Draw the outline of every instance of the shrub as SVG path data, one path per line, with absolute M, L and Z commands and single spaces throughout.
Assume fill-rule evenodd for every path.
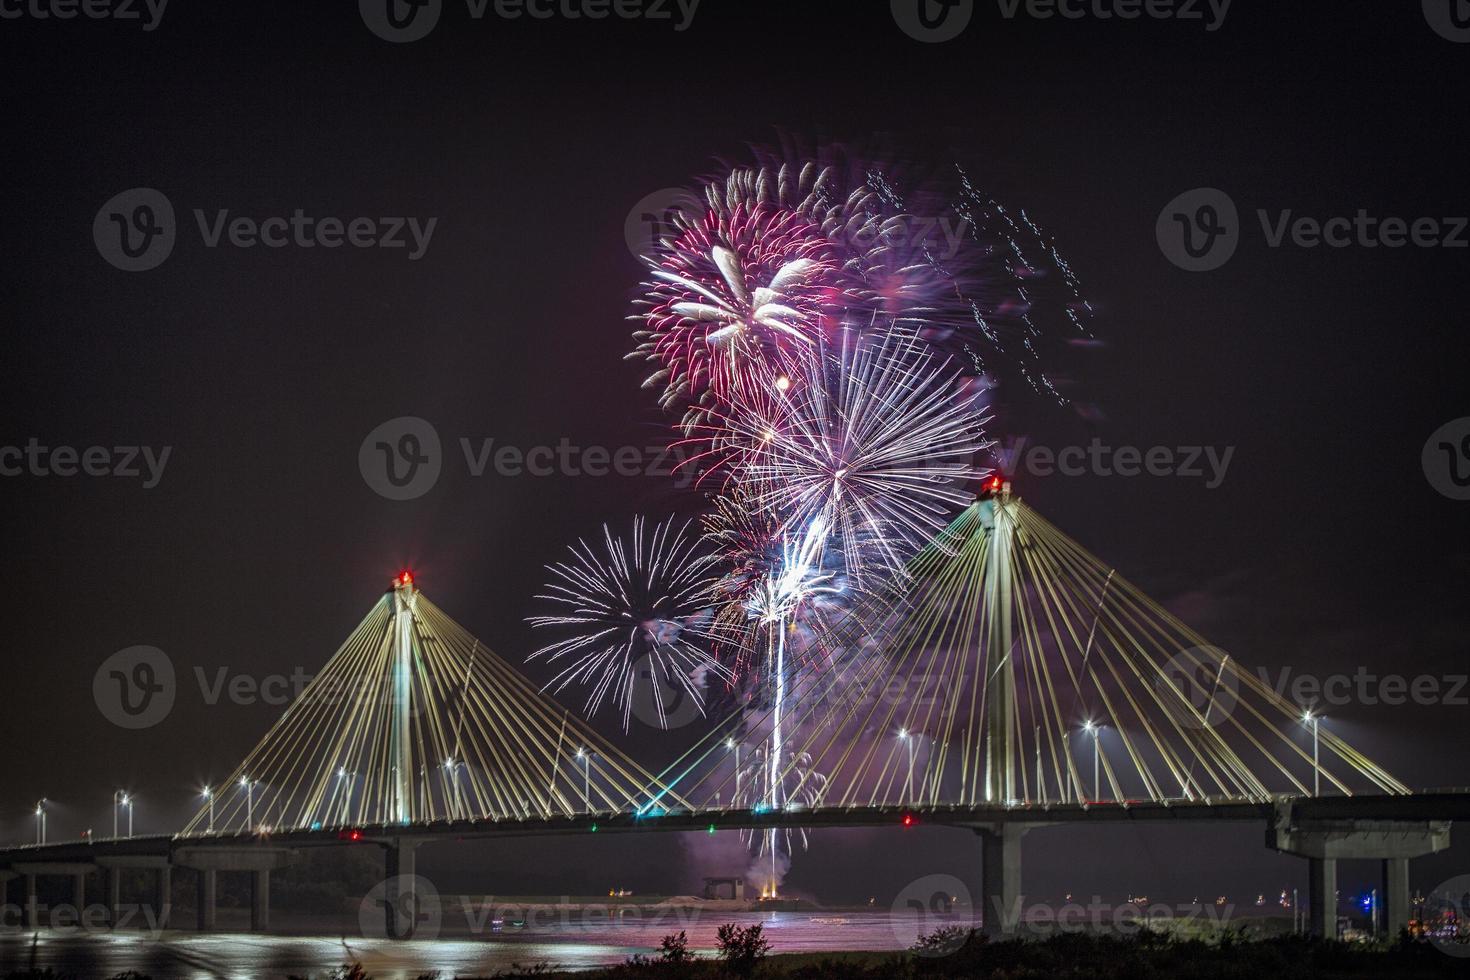
M 717 943 L 720 957 L 733 972 L 741 976 L 750 976 L 759 961 L 771 950 L 771 944 L 763 937 L 763 925 L 759 923 L 744 928 L 731 924 L 721 925 L 717 932 Z

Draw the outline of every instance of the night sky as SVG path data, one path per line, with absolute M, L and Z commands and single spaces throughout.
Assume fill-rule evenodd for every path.
M 926 45 L 907 36 L 885 4 L 702 0 L 685 31 L 669 20 L 475 19 L 455 0 L 427 38 L 397 45 L 374 36 L 353 4 L 171 2 L 159 22 L 37 19 L 18 0 L 1 0 L 0 69 L 4 385 L 0 445 L 172 447 L 160 478 L 4 475 L 5 754 L 0 759 L 0 840 L 31 840 L 34 800 L 49 797 L 53 840 L 109 828 L 112 790 L 135 791 L 139 833 L 177 829 L 202 783 L 228 773 L 280 712 L 278 705 L 207 704 L 195 672 L 262 677 L 318 668 L 402 567 L 413 567 L 427 596 L 490 646 L 518 663 L 537 643 L 525 621 L 544 570 L 573 539 L 637 514 L 698 513 L 702 498 L 663 476 L 473 476 L 459 444 L 657 446 L 668 426 L 629 351 L 628 311 L 641 272 L 623 232 L 635 202 L 784 143 L 870 147 L 923 173 L 962 166 L 981 187 L 1042 222 L 1082 279 L 1101 341 L 1066 367 L 1084 414 L 1003 390 L 1015 408 L 992 435 L 1039 444 L 1234 448 L 1218 487 L 1203 478 L 1015 475 L 1015 488 L 1031 505 L 1243 662 L 1297 673 L 1435 676 L 1458 703 L 1332 706 L 1326 723 L 1414 787 L 1469 785 L 1467 657 L 1470 504 L 1438 492 L 1420 457 L 1433 432 L 1468 415 L 1463 300 L 1470 249 L 1443 247 L 1272 247 L 1258 216 L 1437 218 L 1447 234 L 1469 210 L 1470 112 L 1463 97 L 1470 47 L 1437 35 L 1416 3 L 1236 0 L 1216 31 L 1200 20 L 1007 18 L 985 1 L 957 39 Z M 1028 839 L 1026 892 L 1255 893 L 1305 881 L 1304 863 L 1266 853 L 1256 827 L 1166 832 L 1047 830 Z M 702 875 L 742 870 L 729 844 L 652 838 L 613 848 L 586 841 L 431 847 L 420 860 L 446 891 L 690 890 Z M 908 880 L 937 871 L 978 879 L 979 843 L 961 831 L 819 833 L 788 885 L 823 900 L 890 899 Z M 208 247 L 192 213 L 438 219 L 421 258 L 405 248 Z M 137 644 L 165 650 L 179 673 L 178 701 L 165 721 L 140 732 L 114 727 L 92 700 L 93 673 L 114 652 Z M 429 419 L 443 443 L 442 475 L 419 499 L 388 501 L 364 482 L 357 455 L 368 432 L 399 415 Z M 1240 209 L 1239 250 L 1221 269 L 1185 272 L 1162 252 L 1154 226 L 1171 199 L 1200 186 L 1222 189 Z M 98 253 L 93 220 L 113 195 L 141 186 L 160 190 L 179 217 L 174 251 L 150 271 L 123 272 Z M 1467 842 L 1415 865 L 1416 887 L 1465 871 Z M 676 750 L 643 731 L 635 741 L 653 764 Z

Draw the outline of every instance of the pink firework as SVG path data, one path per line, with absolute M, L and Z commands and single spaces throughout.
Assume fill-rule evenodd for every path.
M 634 333 L 639 344 L 633 355 L 659 364 L 644 386 L 662 386 L 661 404 L 666 408 L 685 402 L 704 406 L 724 400 L 731 387 L 752 367 L 795 371 L 841 326 L 857 326 L 872 318 L 882 301 L 869 282 L 863 252 L 850 247 L 836 209 L 827 203 L 829 175 L 809 163 L 797 175 L 785 166 L 776 171 L 739 169 L 722 182 L 706 186 L 707 207 L 699 216 L 676 216 L 676 234 L 660 243 L 655 256 L 648 258 L 651 274 L 640 300 L 642 328 Z

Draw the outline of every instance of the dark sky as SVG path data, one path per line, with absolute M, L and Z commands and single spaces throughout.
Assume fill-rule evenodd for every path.
M 958 39 L 923 45 L 901 31 L 886 4 L 702 0 L 687 31 L 662 20 L 475 20 L 454 0 L 428 38 L 394 45 L 371 34 L 353 4 L 171 2 L 154 31 L 120 20 L 0 19 L 4 413 L 0 445 L 172 447 L 162 479 L 5 475 L 5 752 L 0 761 L 0 839 L 28 840 L 34 799 L 53 798 L 53 837 L 106 826 L 113 788 L 137 792 L 139 831 L 172 830 L 201 782 L 231 769 L 280 709 L 204 703 L 193 673 L 287 674 L 320 665 L 403 565 L 413 567 L 433 600 L 491 646 L 518 662 L 535 644 L 524 622 L 546 561 L 605 521 L 700 506 L 663 477 L 472 477 L 458 440 L 517 445 L 656 445 L 666 424 L 631 363 L 626 315 L 640 271 L 623 238 L 634 202 L 782 140 L 882 147 L 925 171 L 959 164 L 999 199 L 1028 208 L 1056 237 L 1100 312 L 1094 326 L 1107 345 L 1083 360 L 1078 380 L 1103 420 L 1037 407 L 1019 434 L 1044 444 L 1234 447 L 1226 479 L 1017 476 L 1017 491 L 1041 512 L 1245 662 L 1307 673 L 1466 674 L 1469 504 L 1436 491 L 1420 459 L 1431 432 L 1468 414 L 1463 299 L 1470 248 L 1270 247 L 1255 213 L 1448 219 L 1470 213 L 1465 86 L 1470 47 L 1438 36 L 1415 3 L 1236 0 L 1218 31 L 1198 21 L 1005 18 L 987 1 Z M 1253 829 L 1147 837 L 1127 831 L 1104 849 L 1088 831 L 1048 831 L 1035 847 L 1027 891 L 1264 890 L 1304 879 L 1296 862 L 1266 855 Z M 615 875 L 644 890 L 683 887 L 721 862 L 656 844 L 613 851 L 538 843 L 483 848 L 482 872 L 455 871 L 454 885 L 488 891 L 599 889 Z M 978 846 L 965 834 L 924 830 L 899 849 L 872 834 L 820 834 L 791 884 L 833 900 L 890 894 L 921 873 L 978 870 Z M 1413 786 L 1470 785 L 1466 690 L 1457 704 L 1333 707 L 1328 722 Z M 206 247 L 191 213 L 438 218 L 428 250 Z M 182 677 L 177 705 L 162 724 L 134 733 L 110 725 L 92 701 L 93 672 L 113 652 L 139 643 L 166 650 Z M 445 445 L 444 472 L 431 492 L 405 503 L 379 497 L 358 472 L 358 446 L 376 425 L 405 414 L 429 419 Z M 1223 189 L 1240 209 L 1240 247 L 1223 269 L 1195 274 L 1172 265 L 1156 241 L 1155 220 L 1174 197 L 1199 186 Z M 159 189 L 179 214 L 177 244 L 160 267 L 130 274 L 103 261 L 91 230 L 103 202 L 136 186 Z M 1449 877 L 1466 846 L 1416 867 L 1416 885 Z

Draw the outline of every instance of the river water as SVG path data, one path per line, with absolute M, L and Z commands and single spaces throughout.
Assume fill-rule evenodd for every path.
M 670 909 L 665 914 L 621 922 L 528 924 L 519 928 L 491 922 L 478 929 L 440 927 L 438 938 L 403 941 L 361 938 L 360 930 L 312 935 L 122 931 L 59 929 L 24 931 L 14 927 L 0 930 L 0 975 L 33 966 L 84 979 L 109 977 L 130 970 L 155 978 L 230 978 L 234 980 L 282 980 L 291 975 L 321 977 L 344 962 L 358 961 L 375 980 L 407 980 L 438 971 L 444 978 L 489 976 L 512 967 L 546 963 L 569 970 L 621 963 L 634 954 L 654 955 L 662 936 L 685 930 L 692 950 L 713 951 L 716 930 L 721 923 L 762 924 L 775 952 L 892 951 L 906 948 L 923 927 L 909 916 L 884 912 L 825 912 L 703 913 Z

